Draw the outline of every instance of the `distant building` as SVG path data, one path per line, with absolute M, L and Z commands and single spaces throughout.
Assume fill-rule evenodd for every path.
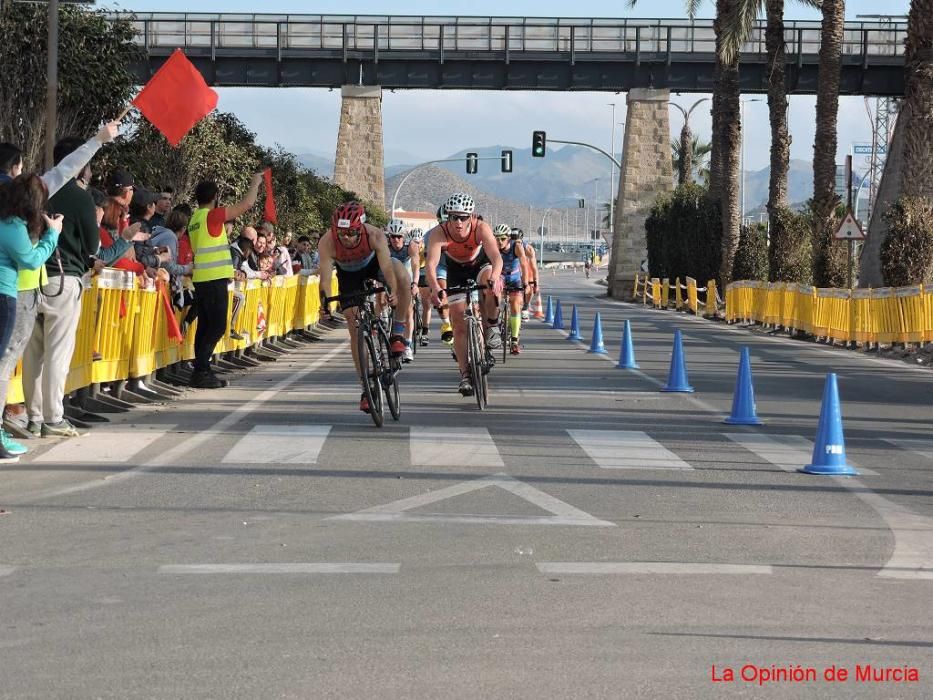
M 426 232 L 435 226 L 439 223 L 435 213 L 422 211 L 407 211 L 403 209 L 396 209 L 393 213 L 392 218 L 401 219 L 407 231 L 418 227 Z

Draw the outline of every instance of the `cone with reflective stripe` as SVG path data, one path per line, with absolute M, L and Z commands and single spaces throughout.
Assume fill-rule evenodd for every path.
M 625 320 L 619 361 L 616 367 L 624 369 L 638 369 L 639 367 L 636 361 L 633 345 L 630 322 L 629 320 Z
M 546 314 L 545 312 L 544 322 L 548 324 L 553 323 L 553 314 L 552 299 L 550 295 L 547 297 Z
M 668 380 L 667 383 L 660 391 L 665 392 L 694 393 L 694 388 L 689 385 L 684 354 L 682 344 L 682 336 L 681 332 L 678 328 L 674 334 L 674 341 Z
M 799 470 L 804 473 L 822 475 L 858 475 L 856 469 L 847 462 L 836 373 L 829 373 L 826 378 L 817 433 L 811 463 Z
M 577 309 L 576 305 L 573 305 L 572 310 L 572 315 L 570 332 L 568 336 L 568 340 L 573 341 L 578 341 L 582 340 L 579 328 L 579 322 Z
M 604 345 L 602 328 L 601 327 L 601 317 L 598 311 L 595 316 L 591 345 L 588 351 L 590 353 L 603 354 L 607 354 L 607 351 Z
M 545 315 L 542 306 L 541 296 L 539 292 L 536 296 L 536 305 L 534 313 L 534 317 L 537 319 L 541 319 L 545 318 Z
M 552 329 L 564 330 L 564 325 L 562 317 L 562 311 L 560 299 L 558 299 L 556 303 L 556 307 L 555 311 L 552 325 Z
M 731 415 L 725 419 L 724 423 L 734 425 L 761 425 L 762 421 L 757 417 L 750 363 L 750 355 L 748 346 L 742 346 L 740 360 L 734 393 Z

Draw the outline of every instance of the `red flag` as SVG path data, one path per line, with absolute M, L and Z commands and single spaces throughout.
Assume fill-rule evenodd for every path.
M 217 106 L 218 94 L 207 85 L 201 74 L 180 49 L 176 49 L 145 86 L 132 102 L 149 121 L 164 135 L 171 145 L 176 147 L 193 126 Z
M 265 220 L 271 223 L 277 223 L 277 214 L 273 194 L 271 168 L 266 168 L 263 172 L 263 176 L 265 185 L 266 195 L 264 214 Z
M 167 333 L 170 340 L 178 343 L 183 342 L 184 338 L 177 321 L 169 296 L 166 283 L 160 280 L 157 284 L 157 288 L 161 298 L 163 310 L 165 314 L 166 318 Z

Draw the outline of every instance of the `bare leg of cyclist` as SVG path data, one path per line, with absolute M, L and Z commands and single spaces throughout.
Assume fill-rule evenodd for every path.
M 419 293 L 422 304 L 422 328 L 424 332 L 420 341 L 423 347 L 428 344 L 428 331 L 430 324 L 432 307 L 431 300 L 430 289 L 426 287 L 419 287 Z
M 485 332 L 486 343 L 490 349 L 500 349 L 502 340 L 499 336 L 498 321 L 498 309 L 499 301 L 489 288 L 481 291 L 481 307 Z M 477 283 L 482 286 L 490 283 L 492 269 L 488 267 L 482 270 L 477 278 Z
M 411 311 L 412 305 L 411 280 L 408 268 L 398 260 L 392 259 L 398 289 L 392 290 L 396 303 L 396 309 L 403 309 L 407 312 L 395 317 L 390 335 L 390 347 L 392 352 L 397 355 L 404 355 L 412 353 L 408 344 L 411 333 Z

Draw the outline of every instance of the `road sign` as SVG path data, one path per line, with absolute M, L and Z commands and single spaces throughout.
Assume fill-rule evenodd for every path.
M 871 155 L 873 151 L 873 147 L 872 144 L 858 143 L 853 145 L 853 155 Z M 877 144 L 874 148 L 874 152 L 879 155 L 886 155 L 886 144 Z
M 847 213 L 834 234 L 834 238 L 840 240 L 864 240 L 866 236 L 859 224 L 850 211 Z

